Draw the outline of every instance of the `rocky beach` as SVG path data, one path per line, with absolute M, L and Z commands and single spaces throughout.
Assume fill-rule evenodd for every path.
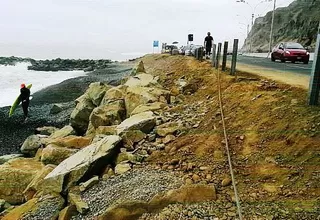
M 5 134 L 0 143 L 4 156 L 0 156 L 0 220 L 21 219 L 51 219 L 148 220 L 187 219 L 228 220 L 239 219 L 225 148 L 226 143 L 223 134 L 221 112 L 219 106 L 217 73 L 208 61 L 200 62 L 191 57 L 163 55 L 145 55 L 134 62 L 115 64 L 106 71 L 96 70 L 86 76 L 68 80 L 35 93 L 32 101 L 30 121 L 22 125 L 19 111 L 9 122 L 5 115 L 8 108 L 1 108 L 1 134 Z M 308 107 L 303 104 L 307 94 L 305 90 L 245 73 L 238 73 L 236 78 L 222 72 L 221 86 L 224 111 L 233 166 L 244 219 L 320 219 L 319 164 L 320 115 L 318 107 Z M 18 128 L 19 132 L 13 133 Z
M 86 76 L 79 77 L 66 80 L 56 85 L 50 86 L 32 94 L 33 98 L 30 103 L 29 114 L 29 120 L 25 123 L 23 123 L 23 115 L 22 108 L 19 106 L 14 115 L 9 119 L 8 114 L 10 107 L 0 107 L 0 147 L 0 156 L 3 155 L 13 153 L 18 153 L 21 146 L 26 137 L 34 133 L 37 127 L 50 126 L 61 127 L 68 123 L 72 109 L 75 107 L 74 100 L 86 91 L 90 83 L 99 81 L 108 83 L 112 85 L 118 85 L 123 77 L 129 74 L 133 65 L 129 63 L 123 64 L 120 63 L 116 64 L 109 64 L 108 68 L 96 70 L 92 72 L 88 72 Z M 14 58 L 5 61 L 7 65 L 17 60 L 22 63 L 26 60 Z M 54 106 L 60 106 L 62 109 L 52 113 L 51 111 Z M 43 74 L 47 74 L 44 71 Z

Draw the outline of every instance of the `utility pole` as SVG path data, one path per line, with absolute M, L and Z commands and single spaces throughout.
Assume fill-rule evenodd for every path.
M 274 0 L 274 4 L 272 16 L 271 27 L 270 33 L 269 44 L 269 52 L 267 56 L 267 59 L 272 51 L 273 39 L 274 20 L 275 14 L 276 4 L 276 0 Z

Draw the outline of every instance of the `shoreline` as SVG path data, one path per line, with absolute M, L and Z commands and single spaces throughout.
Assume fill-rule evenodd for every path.
M 62 82 L 45 88 L 32 94 L 33 98 L 30 102 L 29 113 L 29 117 L 27 122 L 23 124 L 23 115 L 21 106 L 18 107 L 14 115 L 10 118 L 8 116 L 10 106 L 0 107 L 0 156 L 8 154 L 18 153 L 20 152 L 20 148 L 24 140 L 30 135 L 34 134 L 36 128 L 46 126 L 52 126 L 60 128 L 69 122 L 69 119 L 71 112 L 75 106 L 74 100 L 83 94 L 88 87 L 90 83 L 98 81 L 107 82 L 112 85 L 118 85 L 121 79 L 130 73 L 133 64 L 128 62 L 129 63 L 123 63 L 111 64 L 108 68 L 91 72 L 84 76 L 68 79 Z M 63 103 L 67 106 L 62 112 L 54 115 L 49 113 L 54 103 L 55 104 L 60 104 Z

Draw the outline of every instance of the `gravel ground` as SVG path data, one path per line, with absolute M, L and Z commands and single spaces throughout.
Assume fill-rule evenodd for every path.
M 74 105 L 74 100 L 84 93 L 90 83 L 98 81 L 106 82 L 112 85 L 117 85 L 123 77 L 129 74 L 134 63 L 128 63 L 120 64 L 110 64 L 110 68 L 92 72 L 85 76 L 66 80 L 59 84 L 50 86 L 42 90 L 32 94 L 33 98 L 30 103 L 29 112 L 29 118 L 27 122 L 23 124 L 23 117 L 22 108 L 19 106 L 14 115 L 9 119 L 8 114 L 10 107 L 6 107 L 0 108 L 0 156 L 6 154 L 19 153 L 19 149 L 23 142 L 29 135 L 34 134 L 34 132 L 37 127 L 48 126 L 55 126 L 60 128 L 69 123 L 69 117 Z M 63 112 L 56 115 L 50 115 L 50 109 L 54 103 L 69 103 L 69 107 Z
M 61 204 L 61 200 L 57 198 L 52 198 L 54 199 L 46 199 L 48 200 L 44 203 L 40 203 L 39 207 L 37 208 L 35 212 L 29 213 L 25 215 L 22 219 L 23 220 L 50 220 L 55 218 L 59 214 L 58 210 L 60 209 L 63 204 Z
M 218 200 L 219 201 L 201 203 L 191 204 L 173 204 L 168 206 L 162 210 L 158 213 L 154 214 L 146 213 L 141 216 L 138 220 L 208 220 L 230 220 L 239 219 L 237 215 L 237 209 L 234 203 L 226 201 Z M 242 204 L 242 214 L 244 219 L 257 220 L 255 219 L 268 220 L 278 220 L 297 219 L 316 220 L 320 219 L 319 211 L 316 207 L 313 211 L 308 212 L 289 210 L 280 202 L 269 203 L 265 202 L 259 202 L 259 204 Z
M 106 210 L 108 206 L 118 204 L 122 202 L 137 201 L 148 201 L 155 195 L 160 192 L 163 192 L 172 189 L 179 188 L 182 184 L 182 178 L 178 177 L 172 172 L 157 170 L 153 170 L 146 168 L 138 168 L 122 175 L 117 176 L 101 182 L 82 194 L 82 199 L 89 204 L 90 210 L 86 215 L 82 216 L 80 214 L 72 219 L 92 219 L 96 216 L 102 214 Z

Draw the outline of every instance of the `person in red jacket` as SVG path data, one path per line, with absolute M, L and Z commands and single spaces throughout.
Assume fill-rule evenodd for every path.
M 26 121 L 28 117 L 28 111 L 30 94 L 30 90 L 27 88 L 26 88 L 25 84 L 21 84 L 20 95 L 20 97 L 21 101 L 24 114 L 24 120 Z

